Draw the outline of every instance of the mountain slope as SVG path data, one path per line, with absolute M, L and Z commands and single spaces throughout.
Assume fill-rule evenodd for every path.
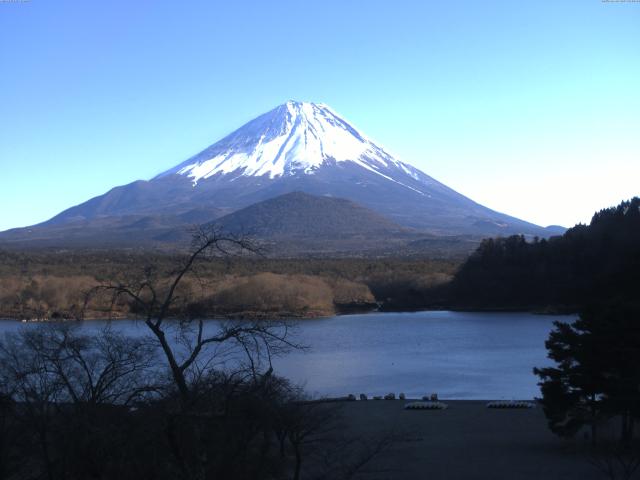
M 332 239 L 353 236 L 390 236 L 407 231 L 403 228 L 380 215 L 348 200 L 336 198 L 320 197 L 298 192 L 292 192 L 250 206 L 223 217 L 213 222 L 228 231 L 238 233 L 247 233 L 261 238 L 318 239 Z
M 376 212 L 399 225 L 419 230 L 432 235 L 456 235 L 489 236 L 515 234 L 546 236 L 556 232 L 491 210 L 458 193 L 405 162 L 399 160 L 372 141 L 325 105 L 290 101 L 258 117 L 209 147 L 149 181 L 138 181 L 114 188 L 108 192 L 67 210 L 38 226 L 12 231 L 10 237 L 17 240 L 22 233 L 32 236 L 36 229 L 44 238 L 52 227 L 60 233 L 68 226 L 86 222 L 89 228 L 97 222 L 101 224 L 120 224 L 123 217 L 153 217 L 157 222 L 167 218 L 166 228 L 171 229 L 189 212 L 199 211 L 198 223 L 204 223 L 259 202 L 292 192 L 303 192 L 315 196 L 344 198 Z
M 216 220 L 212 224 L 228 232 L 252 238 L 262 244 L 269 255 L 294 255 L 312 253 L 316 255 L 345 254 L 359 252 L 375 252 L 383 254 L 393 248 L 404 248 L 408 243 L 421 235 L 400 226 L 380 215 L 351 201 L 338 198 L 321 197 L 299 192 L 292 192 L 251 205 Z

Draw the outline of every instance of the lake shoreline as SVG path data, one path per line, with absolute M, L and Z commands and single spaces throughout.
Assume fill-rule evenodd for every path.
M 392 309 L 388 310 L 381 306 L 377 308 L 364 308 L 360 309 L 354 308 L 340 309 L 333 312 L 308 312 L 304 313 L 282 312 L 242 312 L 223 314 L 214 314 L 206 316 L 206 320 L 224 320 L 255 321 L 266 320 L 289 321 L 330 318 L 354 315 L 364 315 L 380 313 L 398 314 L 407 313 L 434 312 L 489 313 L 527 313 L 535 315 L 546 315 L 557 316 L 576 315 L 579 311 L 578 307 L 556 307 L 552 306 L 523 308 L 509 307 L 465 307 L 440 305 L 426 308 Z M 74 321 L 101 321 L 108 320 L 112 321 L 127 320 L 144 320 L 144 317 L 139 317 L 131 313 L 130 315 L 92 315 L 81 318 L 75 318 L 67 316 L 45 318 L 41 319 L 17 317 L 8 315 L 0 316 L 0 321 L 8 320 L 29 323 L 38 323 Z M 179 320 L 185 318 L 180 316 L 167 316 L 168 320 Z

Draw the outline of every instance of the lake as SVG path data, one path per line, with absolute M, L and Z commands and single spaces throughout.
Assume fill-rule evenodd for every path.
M 575 316 L 553 316 L 522 313 L 489 313 L 428 311 L 411 313 L 375 313 L 306 320 L 297 323 L 294 340 L 309 347 L 306 351 L 296 351 L 274 361 L 274 368 L 277 373 L 305 386 L 306 390 L 315 396 L 339 396 L 350 394 L 384 395 L 389 392 L 403 392 L 411 398 L 434 393 L 445 399 L 530 399 L 540 395 L 536 377 L 532 373 L 532 367 L 549 365 L 544 344 L 554 320 L 571 322 Z M 120 320 L 111 323 L 131 335 L 144 335 L 147 329 L 140 321 Z M 0 333 L 20 328 L 24 323 L 0 320 Z M 88 329 L 101 328 L 106 321 L 93 321 L 82 324 Z M 214 328 L 217 320 L 209 320 L 209 327 Z

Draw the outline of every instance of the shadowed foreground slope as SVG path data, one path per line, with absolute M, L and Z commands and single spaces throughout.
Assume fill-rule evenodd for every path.
M 484 401 L 445 401 L 450 407 L 446 410 L 403 410 L 403 401 L 388 401 L 346 402 L 343 412 L 349 432 L 356 432 L 360 435 L 371 436 L 392 430 L 401 441 L 396 443 L 367 466 L 367 473 L 360 477 L 371 480 L 421 478 L 437 480 L 514 480 L 539 480 L 582 479 L 587 480 L 603 478 L 589 462 L 589 457 L 583 453 L 585 445 L 579 441 L 562 441 L 549 431 L 541 408 L 518 410 L 487 409 Z

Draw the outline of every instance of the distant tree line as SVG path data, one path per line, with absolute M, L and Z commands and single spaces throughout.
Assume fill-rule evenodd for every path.
M 192 277 L 182 282 L 180 296 L 192 302 L 172 305 L 172 314 L 176 316 L 196 314 L 214 316 L 268 317 L 330 315 L 346 311 L 366 311 L 380 306 L 387 310 L 417 309 L 423 306 L 423 292 L 433 286 L 449 281 L 460 261 L 419 258 L 354 258 L 336 259 L 236 257 L 231 258 L 219 256 L 198 265 L 198 281 Z M 111 309 L 109 304 L 93 304 L 94 309 L 83 311 L 83 292 L 101 283 L 123 280 L 123 276 L 143 276 L 146 266 L 153 265 L 157 273 L 170 272 L 182 257 L 174 253 L 112 251 L 46 251 L 12 252 L 0 250 L 0 317 L 17 318 L 77 319 L 84 312 L 88 318 L 102 317 L 110 313 L 126 317 L 137 313 L 137 306 L 121 301 Z

